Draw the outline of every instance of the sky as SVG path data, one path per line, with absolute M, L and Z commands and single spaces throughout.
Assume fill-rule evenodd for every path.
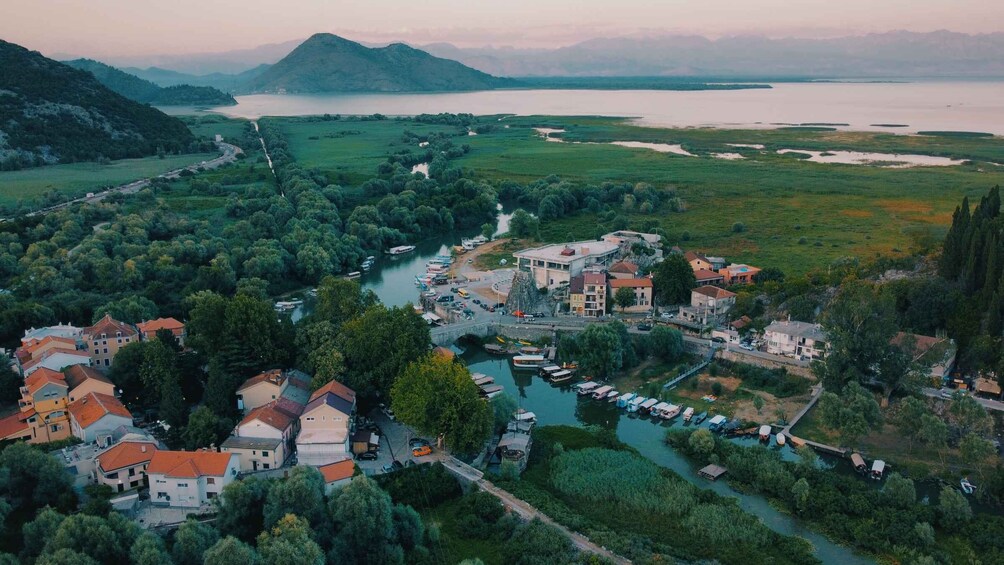
M 404 41 L 415 44 L 447 42 L 463 47 L 489 46 L 558 47 L 591 38 L 633 35 L 690 34 L 718 37 L 723 35 L 754 34 L 776 37 L 829 37 L 895 30 L 930 31 L 942 29 L 970 33 L 1004 32 L 1004 2 L 988 0 L 314 0 L 3 0 L 0 15 L 0 39 L 17 43 L 49 55 L 57 53 L 97 57 L 106 56 L 207 53 L 250 48 L 264 44 L 303 39 L 316 32 L 334 32 L 354 40 L 381 43 Z

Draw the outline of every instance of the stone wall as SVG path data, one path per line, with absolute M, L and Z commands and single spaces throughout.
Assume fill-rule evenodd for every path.
M 752 365 L 770 369 L 785 368 L 789 373 L 816 380 L 812 372 L 810 367 L 798 363 L 794 360 L 789 360 L 788 358 L 772 356 L 774 358 L 768 358 L 761 356 L 751 355 L 744 351 L 726 350 L 722 349 L 717 351 L 716 358 L 734 362 Z

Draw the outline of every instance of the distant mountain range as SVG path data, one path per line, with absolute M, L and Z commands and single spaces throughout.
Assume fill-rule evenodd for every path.
M 445 43 L 413 46 L 438 57 L 448 58 L 491 75 L 514 77 L 543 76 L 727 76 L 757 78 L 785 76 L 807 78 L 888 78 L 943 77 L 1004 78 L 1004 33 L 972 35 L 945 31 L 923 33 L 896 31 L 892 32 L 827 39 L 771 39 L 755 36 L 726 37 L 714 40 L 699 36 L 667 35 L 643 37 L 599 38 L 556 49 L 519 49 L 507 47 L 461 48 Z M 219 53 L 178 56 L 112 58 L 106 61 L 120 67 L 154 66 L 193 75 L 242 73 L 260 65 L 274 64 L 295 49 L 302 41 L 292 41 L 249 49 Z M 145 77 L 162 85 L 167 84 Z
M 188 149 L 195 139 L 184 123 L 149 106 L 129 99 L 105 87 L 89 72 L 75 69 L 17 45 L 0 40 L 0 169 L 11 169 L 52 163 L 91 160 L 101 157 L 112 159 L 151 155 L 160 150 L 170 152 Z
M 332 34 L 316 34 L 300 45 L 288 55 L 249 80 L 241 90 L 250 93 L 269 92 L 304 93 L 333 92 L 398 92 L 486 90 L 515 84 L 510 80 L 498 78 L 465 66 L 455 61 L 435 57 L 423 51 L 398 43 L 380 48 L 370 48 Z
M 138 102 L 161 106 L 214 106 L 235 105 L 236 101 L 233 97 L 211 86 L 195 86 L 188 84 L 180 84 L 163 87 L 103 63 L 88 59 L 77 59 L 63 62 L 72 67 L 89 72 L 95 76 L 99 82 L 119 94 Z

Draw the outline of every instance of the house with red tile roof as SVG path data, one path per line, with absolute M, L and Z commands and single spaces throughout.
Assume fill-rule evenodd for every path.
M 608 295 L 608 288 L 606 274 L 598 272 L 584 272 L 581 276 L 571 278 L 569 301 L 571 313 L 582 316 L 597 317 L 606 314 Z
M 346 458 L 341 460 L 318 467 L 324 479 L 326 493 L 330 493 L 335 490 L 339 489 L 350 482 L 352 478 L 355 474 L 356 468 L 354 461 L 350 458 Z
M 33 438 L 32 433 L 32 429 L 26 420 L 23 412 L 16 412 L 0 419 L 0 441 L 24 441 L 31 443 Z
M 83 329 L 81 338 L 92 360 L 93 365 L 100 368 L 106 368 L 112 365 L 114 357 L 121 348 L 140 339 L 136 329 L 125 323 L 115 320 L 106 314 L 102 319 L 92 326 Z
M 637 278 L 640 273 L 640 269 L 638 265 L 629 261 L 620 261 L 613 264 L 608 271 L 609 277 L 616 279 L 626 279 Z
M 236 479 L 240 471 L 239 457 L 235 454 L 201 450 L 197 451 L 176 451 L 158 450 L 151 459 L 146 470 L 149 480 L 151 502 L 156 505 L 187 508 L 197 508 L 210 502 L 220 494 L 225 486 Z
M 251 472 L 278 468 L 282 466 L 292 452 L 300 423 L 299 418 L 304 406 L 292 402 L 286 399 L 281 398 L 250 411 L 236 427 L 232 435 L 221 444 L 221 452 L 238 454 L 241 472 Z
M 72 434 L 85 442 L 95 441 L 99 435 L 108 434 L 120 426 L 131 426 L 133 422 L 133 417 L 126 407 L 115 397 L 104 394 L 91 392 L 69 404 L 70 424 Z
M 761 272 L 760 268 L 755 267 L 743 264 L 733 264 L 718 270 L 718 273 L 723 276 L 726 285 L 745 284 L 752 284 L 756 275 Z
M 618 279 L 614 278 L 609 281 L 609 290 L 612 301 L 620 288 L 628 288 L 634 293 L 634 305 L 621 309 L 622 312 L 639 313 L 644 313 L 652 311 L 653 307 L 653 281 L 649 278 L 624 278 Z
M 249 378 L 237 389 L 237 407 L 246 414 L 253 409 L 275 400 L 286 398 L 302 405 L 308 402 L 310 395 L 309 386 L 310 378 L 302 372 L 294 370 L 286 371 L 278 369 L 272 369 Z
M 85 352 L 77 349 L 77 343 L 75 339 L 52 335 L 38 339 L 30 339 L 23 341 L 23 345 L 15 351 L 15 359 L 23 375 L 28 375 L 40 368 L 46 368 L 58 371 L 65 367 L 76 364 L 91 365 L 90 356 Z
M 300 431 L 296 440 L 299 464 L 321 466 L 342 459 L 350 452 L 350 433 L 356 405 L 356 395 L 353 390 L 336 381 L 331 381 L 314 392 L 300 417 Z
M 27 376 L 23 385 L 20 389 L 21 397 L 19 404 L 21 418 L 29 426 L 31 435 L 30 443 L 44 443 L 68 438 L 71 433 L 71 426 L 67 411 L 68 386 L 62 373 L 48 368 L 40 367 Z
M 163 330 L 170 331 L 179 344 L 184 347 L 184 341 L 186 336 L 185 325 L 181 322 L 173 318 L 158 318 L 158 319 L 141 322 L 136 325 L 139 332 L 141 339 L 145 341 L 155 338 L 158 331 Z
M 680 309 L 680 315 L 683 320 L 704 326 L 708 325 L 715 326 L 722 322 L 724 317 L 735 304 L 736 294 L 721 288 L 709 285 L 695 288 L 691 292 L 691 305 Z
M 115 396 L 115 386 L 104 374 L 92 367 L 81 365 L 73 365 L 63 370 L 63 376 L 69 388 L 69 401 L 72 402 L 92 392 L 99 393 L 110 396 Z
M 106 485 L 119 492 L 141 487 L 145 485 L 147 467 L 158 449 L 157 443 L 152 441 L 123 441 L 116 444 L 99 454 L 95 459 L 94 479 L 97 483 Z
M 705 269 L 700 269 L 694 271 L 697 286 L 724 284 L 725 280 L 724 276 L 716 272 Z

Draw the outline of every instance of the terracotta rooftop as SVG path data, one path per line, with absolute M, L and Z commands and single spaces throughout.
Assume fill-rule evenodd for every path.
M 206 451 L 174 451 L 158 450 L 153 456 L 147 469 L 147 474 L 162 474 L 169 477 L 182 478 L 197 478 L 203 476 L 223 476 L 226 472 L 230 461 L 234 454 Z
M 109 384 L 113 384 L 105 375 L 92 367 L 77 364 L 69 367 L 62 373 L 66 382 L 70 389 L 74 389 L 84 382 L 91 379 Z
M 105 334 L 109 337 L 116 337 L 119 332 L 122 337 L 129 337 L 137 335 L 137 331 L 130 325 L 113 319 L 108 313 L 104 317 L 92 326 L 83 329 L 83 335 L 86 338 L 91 338 Z
M 158 319 L 146 321 L 136 324 L 139 331 L 145 334 L 151 333 L 155 333 L 159 330 L 164 329 L 172 331 L 181 330 L 185 327 L 183 323 L 173 318 L 158 318 Z
M 695 277 L 698 283 L 709 280 L 717 280 L 725 278 L 723 275 L 716 272 L 705 269 L 700 269 L 695 271 Z
M 346 459 L 322 466 L 318 468 L 324 478 L 326 484 L 350 478 L 354 475 L 355 465 L 351 459 Z
M 639 269 L 638 265 L 628 261 L 621 261 L 614 264 L 610 267 L 609 272 L 614 273 L 622 273 L 633 274 L 637 273 Z
M 241 426 L 245 425 L 257 419 L 263 423 L 281 431 L 287 429 L 296 419 L 298 415 L 293 415 L 286 411 L 278 407 L 276 401 L 273 401 L 259 407 L 252 409 L 239 424 Z
M 24 417 L 19 413 L 15 413 L 1 419 L 0 420 L 0 438 L 7 438 L 16 434 L 20 435 L 26 433 L 30 427 L 22 418 Z
M 275 369 L 263 372 L 248 379 L 238 388 L 238 392 L 252 387 L 261 383 L 266 382 L 276 386 L 281 386 L 286 377 L 280 369 Z
M 312 402 L 325 394 L 332 393 L 350 403 L 355 403 L 356 393 L 351 389 L 337 381 L 333 380 L 312 393 L 309 400 Z
M 602 285 L 606 284 L 606 275 L 602 273 L 583 273 L 584 284 L 589 285 Z
M 106 472 L 133 466 L 151 460 L 154 454 L 158 451 L 156 443 L 152 442 L 141 442 L 125 441 L 117 444 L 96 457 L 99 467 Z
M 716 287 L 714 286 L 708 285 L 693 289 L 692 292 L 698 293 L 713 299 L 724 299 L 734 297 L 736 296 L 736 294 L 727 290 Z
M 73 402 L 69 405 L 68 410 L 73 418 L 81 428 L 86 428 L 93 424 L 106 415 L 111 414 L 131 419 L 132 415 L 119 400 L 109 395 L 92 392 Z
M 706 257 L 698 253 L 691 251 L 686 251 L 684 254 L 685 259 L 689 262 L 696 260 L 701 260 L 705 262 L 709 262 Z
M 642 287 L 647 288 L 651 288 L 653 285 L 652 279 L 648 278 L 632 278 L 630 279 L 611 279 L 609 283 L 612 288 L 623 288 L 621 287 L 635 288 Z
M 35 371 L 25 379 L 25 385 L 32 395 L 47 384 L 54 384 L 60 386 L 69 387 L 62 373 L 45 367 L 41 367 Z
M 52 343 L 59 344 L 54 347 L 76 349 L 76 340 L 58 336 L 47 336 L 38 340 L 33 339 L 29 341 L 21 347 L 16 350 L 19 357 L 27 354 L 27 358 L 34 358 L 34 353 Z

